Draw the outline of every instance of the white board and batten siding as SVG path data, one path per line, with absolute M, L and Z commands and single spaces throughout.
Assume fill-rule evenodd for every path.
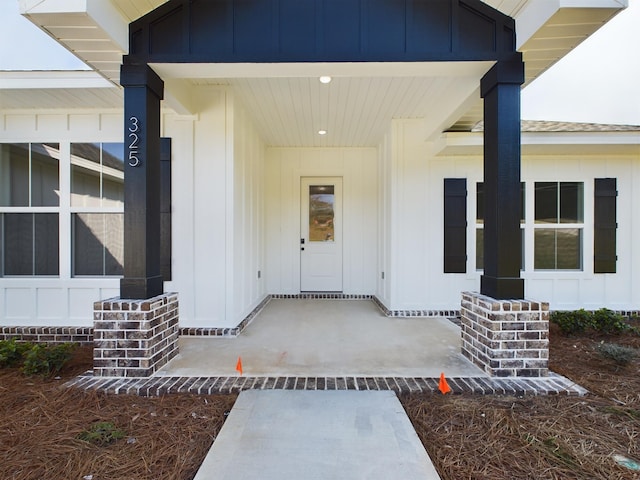
M 194 87 L 193 94 L 201 109 L 197 116 L 165 115 L 163 121 L 163 135 L 172 138 L 172 227 L 173 243 L 172 258 L 173 280 L 165 283 L 165 290 L 178 292 L 180 296 L 180 324 L 185 327 L 234 327 L 265 298 L 264 239 L 264 146 L 246 112 L 226 89 L 213 86 Z

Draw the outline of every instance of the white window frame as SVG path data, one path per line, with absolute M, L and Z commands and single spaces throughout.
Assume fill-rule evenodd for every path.
M 529 182 L 532 186 L 528 188 L 527 199 L 527 203 L 532 206 L 533 214 L 529 216 L 529 220 L 527 223 L 530 232 L 527 236 L 530 242 L 531 247 L 530 263 L 531 271 L 538 273 L 560 272 L 565 273 L 583 273 L 587 267 L 586 262 L 587 256 L 586 247 L 589 243 L 590 239 L 586 238 L 587 230 L 585 227 L 585 219 L 590 213 L 587 208 L 589 195 L 587 184 L 584 180 L 566 179 L 555 180 L 537 179 Z M 559 218 L 559 211 L 557 223 L 536 223 L 535 216 L 535 207 L 536 183 L 554 183 L 559 186 L 563 183 L 578 183 L 582 185 L 582 222 L 568 223 L 560 223 Z M 555 230 L 576 229 L 580 231 L 580 264 L 579 268 L 564 269 L 558 268 L 535 268 L 535 237 L 536 231 L 545 230 Z M 558 197 L 558 211 L 561 207 L 560 200 Z M 558 196 L 560 189 L 558 188 Z

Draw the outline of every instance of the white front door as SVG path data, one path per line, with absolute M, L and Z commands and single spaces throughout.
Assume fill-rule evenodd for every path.
M 301 233 L 300 237 L 301 271 L 301 292 L 342 292 L 342 177 L 302 177 L 301 182 Z

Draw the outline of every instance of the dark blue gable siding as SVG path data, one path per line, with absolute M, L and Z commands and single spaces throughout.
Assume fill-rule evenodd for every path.
M 514 20 L 478 0 L 172 0 L 130 25 L 130 62 L 208 63 L 221 62 L 308 62 L 363 61 L 431 61 L 498 60 L 515 51 Z

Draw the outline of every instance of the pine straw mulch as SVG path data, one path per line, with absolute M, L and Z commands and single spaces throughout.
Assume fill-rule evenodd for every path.
M 163 479 L 180 480 L 193 478 L 235 401 L 236 395 L 208 396 L 174 395 L 158 398 L 103 394 L 98 392 L 62 387 L 61 383 L 90 368 L 92 361 L 92 349 L 83 348 L 78 351 L 73 363 L 65 368 L 59 380 L 24 377 L 17 369 L 0 370 L 0 479 L 7 480 L 46 479 L 127 480 Z M 126 435 L 109 445 L 97 445 L 77 438 L 97 422 L 110 422 Z
M 417 432 L 443 480 L 478 479 L 582 479 L 623 480 L 640 479 L 640 471 L 629 469 L 618 464 L 613 455 L 620 455 L 640 462 L 640 353 L 631 364 L 621 367 L 601 356 L 596 347 L 603 342 L 615 343 L 640 349 L 640 336 L 629 334 L 618 336 L 592 335 L 577 337 L 564 337 L 552 324 L 550 335 L 550 365 L 553 370 L 575 381 L 592 392 L 585 397 L 553 396 L 541 397 L 420 395 L 400 398 Z
M 639 461 L 640 425 L 640 359 L 622 369 L 601 357 L 595 349 L 600 342 L 614 342 L 640 348 L 640 336 L 604 337 L 600 336 L 562 337 L 552 325 L 550 361 L 553 370 L 576 381 L 594 393 L 584 397 L 550 396 L 528 397 L 456 395 L 413 395 L 402 397 L 401 401 L 443 480 L 479 479 L 640 479 L 640 473 L 618 465 L 612 457 L 617 453 Z M 82 348 L 58 379 L 26 378 L 17 370 L 0 370 L 0 479 L 138 479 L 192 479 L 210 447 L 235 399 L 235 395 L 209 396 L 173 395 L 157 398 L 105 394 L 61 387 L 63 382 L 91 367 L 92 349 Z M 111 422 L 126 435 L 110 445 L 99 446 L 77 439 L 81 433 L 100 421 Z

